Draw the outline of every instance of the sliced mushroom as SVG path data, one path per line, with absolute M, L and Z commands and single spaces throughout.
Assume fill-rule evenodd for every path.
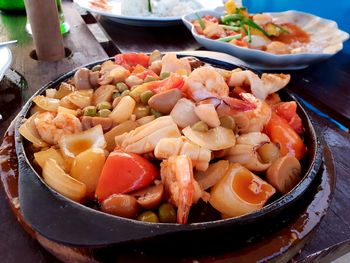
M 139 210 L 139 206 L 135 197 L 130 195 L 120 194 L 113 194 L 102 202 L 101 206 L 101 210 L 104 212 L 115 215 L 128 218 L 135 218 Z
M 284 194 L 289 192 L 291 190 L 298 184 L 301 179 L 301 166 L 298 160 L 294 156 L 288 155 L 276 160 L 270 167 L 267 171 L 266 177 L 270 184 L 274 186 L 277 190 L 279 192 Z
M 153 209 L 159 206 L 163 198 L 164 190 L 163 184 L 159 184 L 157 185 L 148 187 L 135 192 L 131 193 L 131 195 L 137 198 L 137 201 L 140 206 L 145 209 Z
M 98 71 L 92 72 L 92 70 L 89 74 L 89 81 L 91 85 L 95 88 L 99 86 L 99 83 L 98 82 L 100 77 L 100 73 Z
M 100 124 L 101 125 L 104 132 L 108 131 L 112 128 L 113 124 L 113 120 L 109 118 L 98 117 L 84 116 L 81 119 L 83 130 L 87 130 L 91 128 Z
M 196 58 L 197 57 L 187 56 L 189 57 L 185 57 L 188 61 L 190 65 L 192 70 L 193 70 L 202 66 L 205 64 L 204 62 Z
M 86 89 L 92 89 L 93 87 L 90 82 L 90 70 L 86 68 L 81 68 L 75 73 L 74 78 L 74 83 L 77 90 Z
M 182 95 L 180 94 L 182 94 L 181 90 L 177 89 L 172 89 L 156 94 L 149 99 L 148 104 L 150 107 L 159 112 L 163 114 L 169 114 L 172 110 L 177 102 L 181 99 Z

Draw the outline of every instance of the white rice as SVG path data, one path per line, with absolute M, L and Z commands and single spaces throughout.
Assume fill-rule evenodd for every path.
M 181 16 L 192 12 L 195 10 L 202 8 L 201 4 L 195 0 L 151 0 L 152 10 L 152 14 L 148 10 L 148 0 L 121 0 L 121 12 L 123 15 L 138 16 L 147 16 L 162 17 L 166 17 Z

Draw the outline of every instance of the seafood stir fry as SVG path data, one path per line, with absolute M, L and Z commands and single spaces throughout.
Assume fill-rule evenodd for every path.
M 240 47 L 260 50 L 275 54 L 292 54 L 297 53 L 310 52 L 310 46 L 307 44 L 311 41 L 309 34 L 293 23 L 288 22 L 281 19 L 274 19 L 272 15 L 268 13 L 264 13 L 252 15 L 248 14 L 247 8 L 243 7 L 236 7 L 234 0 L 230 0 L 225 3 L 226 14 L 219 18 L 210 15 L 206 15 L 201 17 L 197 14 L 197 19 L 192 22 L 198 34 L 200 34 L 210 39 L 229 43 Z
M 57 89 L 47 89 L 46 94 L 34 97 L 29 118 L 24 121 L 19 130 L 20 134 L 30 142 L 34 165 L 49 186 L 66 197 L 83 204 L 94 203 L 97 208 L 107 213 L 148 222 L 160 222 L 185 224 L 190 222 L 191 208 L 199 202 L 213 207 L 225 218 L 234 217 L 251 213 L 262 208 L 275 193 L 286 194 L 301 180 L 301 167 L 300 162 L 307 150 L 302 139 L 304 130 L 302 122 L 297 113 L 297 105 L 294 101 L 282 102 L 277 92 L 288 84 L 291 76 L 283 74 L 263 74 L 259 76 L 251 71 L 242 69 L 224 70 L 210 66 L 192 57 L 177 58 L 175 54 L 162 55 L 158 50 L 150 54 L 134 53 L 116 55 L 114 61 L 107 61 L 90 69 L 80 68 L 71 79 L 61 83 Z

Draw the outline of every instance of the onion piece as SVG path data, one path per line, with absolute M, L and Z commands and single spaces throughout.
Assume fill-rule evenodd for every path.
M 56 191 L 68 198 L 75 201 L 79 202 L 83 201 L 86 195 L 86 188 L 85 184 L 71 177 L 58 165 L 56 161 L 52 159 L 48 159 L 45 163 L 43 169 L 42 175 L 45 182 L 52 188 Z
M 40 113 L 38 112 L 37 112 L 34 114 L 21 125 L 19 129 L 19 133 L 25 138 L 29 141 L 32 142 L 35 147 L 47 147 L 48 145 L 47 143 L 42 140 L 36 128 L 35 123 L 34 121 L 37 116 Z
M 60 103 L 60 100 L 52 98 L 45 97 L 45 96 L 40 95 L 35 97 L 32 100 L 34 103 L 42 109 L 46 111 L 58 112 L 57 111 L 58 107 Z
M 220 150 L 229 148 L 235 145 L 235 136 L 232 130 L 225 128 L 220 126 L 209 130 L 210 131 L 204 132 L 195 131 L 189 126 L 182 130 L 183 134 L 191 141 L 199 145 L 204 148 L 215 151 L 216 150 Z
M 217 184 L 212 187 L 209 201 L 212 206 L 227 217 L 235 217 L 251 213 L 262 208 L 267 201 L 275 192 L 275 188 L 239 164 L 231 164 L 226 174 Z
M 194 108 L 195 110 L 195 104 L 190 100 L 185 98 L 181 98 L 183 99 L 178 100 L 171 112 L 170 115 L 173 119 L 176 124 L 181 128 L 182 128 L 193 125 L 194 124 L 200 120 L 196 114 L 195 113 Z
M 113 118 L 114 123 L 118 124 L 123 122 L 129 119 L 133 112 L 136 104 L 136 102 L 133 98 L 129 96 L 124 96 L 126 97 L 123 97 L 113 110 L 111 114 L 109 116 L 112 120 Z
M 217 113 L 215 108 L 213 104 L 198 104 L 200 105 L 196 106 L 194 110 L 199 119 L 206 123 L 211 127 L 216 127 L 220 126 L 220 121 Z
M 35 160 L 39 165 L 42 169 L 44 167 L 46 160 L 51 159 L 55 160 L 57 163 L 63 170 L 67 171 L 67 166 L 60 152 L 56 149 L 52 147 L 48 149 L 34 153 L 34 158 Z
M 205 172 L 201 171 L 195 171 L 194 176 L 195 179 L 198 183 L 202 190 L 205 190 L 211 187 L 217 183 L 226 173 L 229 168 L 229 162 L 226 160 L 221 160 L 217 162 L 212 164 L 211 164 Z

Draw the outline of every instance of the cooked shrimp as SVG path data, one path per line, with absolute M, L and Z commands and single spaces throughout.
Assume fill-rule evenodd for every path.
M 240 95 L 243 100 L 239 100 L 231 97 L 224 98 L 224 102 L 217 109 L 218 115 L 223 116 L 227 115 L 233 117 L 237 126 L 239 131 L 242 133 L 257 132 L 261 132 L 264 126 L 269 120 L 271 116 L 271 107 L 265 102 L 257 98 L 253 95 L 249 93 L 241 93 Z
M 266 13 L 262 13 L 264 14 L 257 14 L 253 16 L 253 21 L 257 24 L 261 26 L 265 25 L 269 23 L 272 23 L 273 19 L 271 15 Z
M 229 92 L 229 88 L 221 74 L 217 72 L 217 70 L 209 66 L 204 66 L 206 67 L 201 67 L 194 70 L 189 76 L 186 83 L 188 96 L 195 101 L 200 101 L 209 98 L 215 97 L 220 98 L 228 96 Z
M 191 67 L 189 62 L 187 58 L 182 58 L 178 59 L 175 53 L 169 53 L 165 55 L 164 55 L 162 59 L 162 67 L 161 72 L 171 72 L 176 73 L 189 75 L 191 72 Z
M 223 27 L 221 26 L 217 23 L 212 22 L 207 20 L 203 20 L 205 21 L 205 29 L 203 30 L 203 34 L 207 37 L 213 39 L 221 38 L 222 37 L 226 37 L 226 33 Z
M 275 54 L 287 54 L 291 53 L 291 51 L 290 47 L 286 44 L 282 42 L 278 41 L 272 41 L 272 42 L 266 45 L 266 52 L 269 52 Z
M 187 223 L 189 213 L 191 205 L 198 201 L 202 194 L 200 187 L 193 177 L 193 172 L 191 159 L 187 156 L 183 155 L 177 156 L 171 156 L 168 160 L 164 160 L 161 164 L 161 178 L 167 194 L 169 198 L 169 202 L 173 204 L 178 207 L 177 218 L 177 223 L 183 224 Z
M 42 140 L 52 145 L 56 145 L 61 137 L 64 135 L 77 133 L 82 131 L 82 127 L 81 123 L 79 119 L 73 115 L 66 113 L 60 113 L 56 114 L 52 112 L 45 112 L 39 114 L 34 120 L 35 125 L 38 132 Z
M 229 86 L 242 86 L 246 85 L 250 86 L 251 91 L 253 95 L 257 98 L 261 100 L 265 100 L 268 95 L 273 93 L 281 89 L 286 86 L 289 82 L 290 78 L 290 74 L 274 74 L 264 73 L 260 79 L 258 75 L 249 70 L 245 70 L 243 71 L 233 71 L 230 78 L 228 82 Z

